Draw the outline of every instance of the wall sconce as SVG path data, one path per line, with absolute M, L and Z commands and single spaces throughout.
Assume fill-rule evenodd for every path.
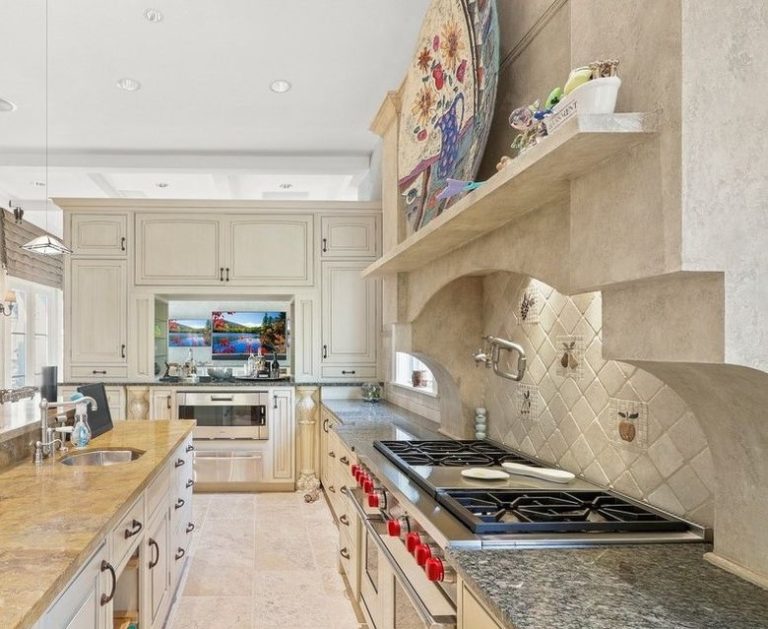
M 3 302 L 0 302 L 0 314 L 6 316 L 11 316 L 15 308 L 16 304 L 16 296 L 14 290 L 8 290 L 5 295 Z

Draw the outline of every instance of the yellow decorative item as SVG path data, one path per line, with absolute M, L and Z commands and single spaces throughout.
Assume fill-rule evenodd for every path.
M 571 71 L 563 89 L 563 94 L 566 95 L 570 94 L 574 89 L 587 82 L 592 78 L 592 70 L 588 65 L 583 67 L 577 68 Z

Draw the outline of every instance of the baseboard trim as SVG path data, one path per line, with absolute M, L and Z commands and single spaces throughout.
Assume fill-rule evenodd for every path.
M 709 552 L 704 554 L 704 560 L 753 584 L 768 590 L 768 576 L 762 575 L 751 570 L 719 555 L 714 552 Z

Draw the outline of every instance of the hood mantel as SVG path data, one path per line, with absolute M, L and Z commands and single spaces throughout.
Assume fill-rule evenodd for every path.
M 474 366 L 464 367 L 467 345 L 477 344 L 481 325 L 473 321 L 484 306 L 478 277 L 501 271 L 540 279 L 567 296 L 595 290 L 602 291 L 603 357 L 641 367 L 667 384 L 689 404 L 708 439 L 715 468 L 715 554 L 742 575 L 768 588 L 768 421 L 768 281 L 766 179 L 768 156 L 760 146 L 762 134 L 748 126 L 712 123 L 730 119 L 735 101 L 753 121 L 764 119 L 761 105 L 768 91 L 758 75 L 768 64 L 768 51 L 759 40 L 768 18 L 758 3 L 744 2 L 741 12 L 727 6 L 688 0 L 653 3 L 631 0 L 621 3 L 568 3 L 568 8 L 547 16 L 533 42 L 512 61 L 519 84 L 500 77 L 499 108 L 481 175 L 489 175 L 512 135 L 506 124 L 507 109 L 534 99 L 553 75 L 551 60 L 536 56 L 539 42 L 569 41 L 569 55 L 555 54 L 558 75 L 606 54 L 621 59 L 622 84 L 617 110 L 657 112 L 656 136 L 612 156 L 569 182 L 569 193 L 411 271 L 384 276 L 384 322 L 395 325 L 395 348 L 434 357 L 415 328 L 445 325 L 447 332 L 462 334 L 444 365 L 457 383 L 452 392 L 461 399 L 467 429 L 471 407 L 481 399 L 472 383 Z M 404 219 L 396 193 L 397 119 L 391 115 L 391 124 L 375 128 L 383 138 L 384 240 L 390 250 L 404 239 Z M 444 300 L 440 321 L 425 321 L 422 312 L 435 312 L 432 299 Z M 725 39 L 719 26 L 726 20 L 731 26 Z M 501 32 L 512 44 L 521 35 Z M 399 99 L 390 99 L 388 107 L 400 107 Z M 455 281 L 464 282 L 461 292 L 453 289 Z M 461 432 L 461 421 L 448 432 Z M 450 298 L 440 291 L 451 285 Z

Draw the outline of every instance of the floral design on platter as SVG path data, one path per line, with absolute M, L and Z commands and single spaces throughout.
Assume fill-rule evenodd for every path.
M 499 58 L 498 23 L 495 0 L 433 0 L 424 22 L 415 55 L 405 82 L 399 134 L 398 180 L 410 231 L 417 231 L 462 196 L 447 198 L 438 196 L 449 178 L 467 181 L 473 180 L 479 167 L 493 114 Z

